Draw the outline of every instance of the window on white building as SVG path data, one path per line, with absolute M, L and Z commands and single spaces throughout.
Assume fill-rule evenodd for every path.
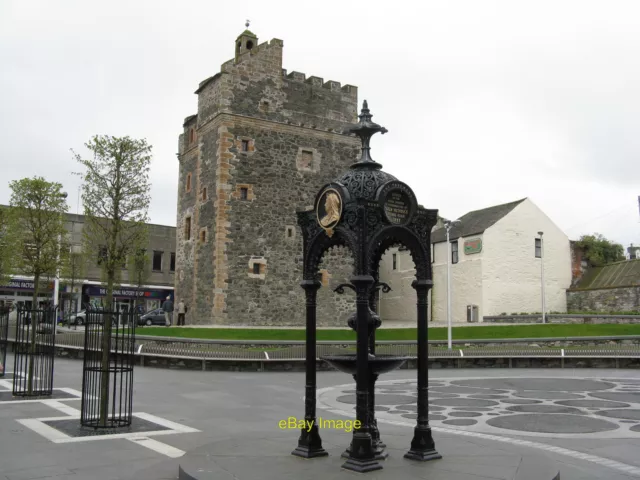
M 455 240 L 451 242 L 451 263 L 453 264 L 457 264 L 458 262 L 458 240 Z
M 535 258 L 541 258 L 542 256 L 542 240 L 539 238 L 535 238 Z

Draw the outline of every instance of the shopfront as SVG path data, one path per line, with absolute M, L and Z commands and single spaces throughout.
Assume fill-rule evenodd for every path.
M 147 286 L 139 288 L 124 285 L 113 290 L 113 298 L 116 303 L 116 307 L 118 311 L 125 312 L 140 305 L 145 313 L 146 312 L 160 307 L 168 295 L 173 299 L 174 287 L 152 286 L 154 287 Z M 98 307 L 104 306 L 106 294 L 106 287 L 102 285 L 84 285 L 82 289 L 82 301 L 84 307 L 88 304 Z
M 0 306 L 21 304 L 26 308 L 32 308 L 32 299 L 34 288 L 34 283 L 33 279 L 23 278 L 14 278 L 7 282 L 0 285 Z M 51 302 L 53 294 L 53 282 L 41 282 L 38 297 L 38 306 Z

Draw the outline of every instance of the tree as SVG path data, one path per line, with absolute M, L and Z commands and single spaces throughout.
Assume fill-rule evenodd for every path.
M 147 281 L 150 274 L 150 258 L 147 252 L 146 248 L 138 248 L 129 258 L 128 266 L 129 278 L 129 282 L 136 286 L 137 294 L 135 304 L 136 307 L 141 304 L 142 299 L 139 295 L 139 292 Z
M 17 242 L 16 237 L 14 216 L 12 216 L 9 208 L 0 205 L 0 284 L 6 284 L 15 270 L 16 258 L 15 260 Z
M 41 279 L 47 277 L 55 277 L 64 259 L 60 247 L 61 238 L 66 234 L 64 223 L 64 215 L 67 211 L 66 195 L 60 183 L 50 182 L 41 177 L 33 177 L 10 182 L 11 195 L 10 204 L 10 215 L 15 237 L 17 251 L 15 267 L 21 273 L 34 276 L 34 289 L 32 299 L 32 309 L 36 311 Z M 35 355 L 31 355 L 28 366 L 28 395 L 32 394 Z M 32 325 L 30 342 L 32 353 L 36 352 L 36 327 Z M 31 315 L 32 321 L 35 322 L 35 315 Z M 55 329 L 55 317 L 53 325 Z
M 583 250 L 586 258 L 591 266 L 600 266 L 625 259 L 624 254 L 624 249 L 622 245 L 609 240 L 599 233 L 591 235 L 582 235 L 575 245 Z
M 98 254 L 106 283 L 106 306 L 109 310 L 113 304 L 113 290 L 120 277 L 122 267 L 130 256 L 145 238 L 150 200 L 150 190 L 149 175 L 152 148 L 144 139 L 138 140 L 128 137 L 96 136 L 84 145 L 93 155 L 93 159 L 85 159 L 71 150 L 77 161 L 85 168 L 85 172 L 80 174 L 83 180 L 82 191 L 85 219 L 83 231 L 85 252 Z M 103 426 L 107 425 L 109 386 L 109 360 L 111 345 L 112 316 L 106 313 L 103 320 L 105 333 L 102 337 L 102 369 L 99 423 Z

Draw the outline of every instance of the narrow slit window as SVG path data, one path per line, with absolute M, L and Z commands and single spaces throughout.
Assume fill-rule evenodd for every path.
M 253 266 L 253 274 L 255 274 L 259 275 L 261 272 L 261 265 L 258 263 L 254 263 Z
M 241 151 L 246 152 L 248 152 L 249 148 L 249 141 L 247 140 L 242 140 L 241 143 Z
M 248 198 L 248 188 L 244 187 L 243 186 L 240 190 L 240 198 L 243 200 L 247 200 Z

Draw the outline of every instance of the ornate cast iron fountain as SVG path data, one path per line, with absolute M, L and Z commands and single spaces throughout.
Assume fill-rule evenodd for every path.
M 430 258 L 430 233 L 437 220 L 437 210 L 430 210 L 418 205 L 415 195 L 409 186 L 381 170 L 382 166 L 370 157 L 370 139 L 377 132 L 384 134 L 388 130 L 373 122 L 366 100 L 357 123 L 346 132 L 361 137 L 362 153 L 360 160 L 336 180 L 324 186 L 317 195 L 314 210 L 298 211 L 298 221 L 303 233 L 304 262 L 302 287 L 306 294 L 306 361 L 305 420 L 313 425 L 311 429 L 302 429 L 297 448 L 291 453 L 306 458 L 326 456 L 327 452 L 323 449 L 316 419 L 316 304 L 317 292 L 321 285 L 317 277 L 319 265 L 325 251 L 337 245 L 348 247 L 354 259 L 354 274 L 349 284 L 340 285 L 335 292 L 344 293 L 345 286 L 356 292 L 356 310 L 347 323 L 357 332 L 357 351 L 355 355 L 342 355 L 322 358 L 340 370 L 354 375 L 356 382 L 356 417 L 362 428 L 354 429 L 351 445 L 343 455 L 348 458 L 342 468 L 363 472 L 381 469 L 380 461 L 387 456 L 376 425 L 374 395 L 375 381 L 379 375 L 401 366 L 408 358 L 375 354 L 375 331 L 382 323 L 374 308 L 381 287 L 384 293 L 390 287 L 379 282 L 379 263 L 385 251 L 393 245 L 403 245 L 411 253 L 416 269 L 416 279 L 411 283 L 417 294 L 418 359 L 417 382 L 418 398 L 417 421 L 410 447 L 404 458 L 423 461 L 441 458 L 435 447 L 428 421 L 427 318 L 427 294 L 433 283 Z

